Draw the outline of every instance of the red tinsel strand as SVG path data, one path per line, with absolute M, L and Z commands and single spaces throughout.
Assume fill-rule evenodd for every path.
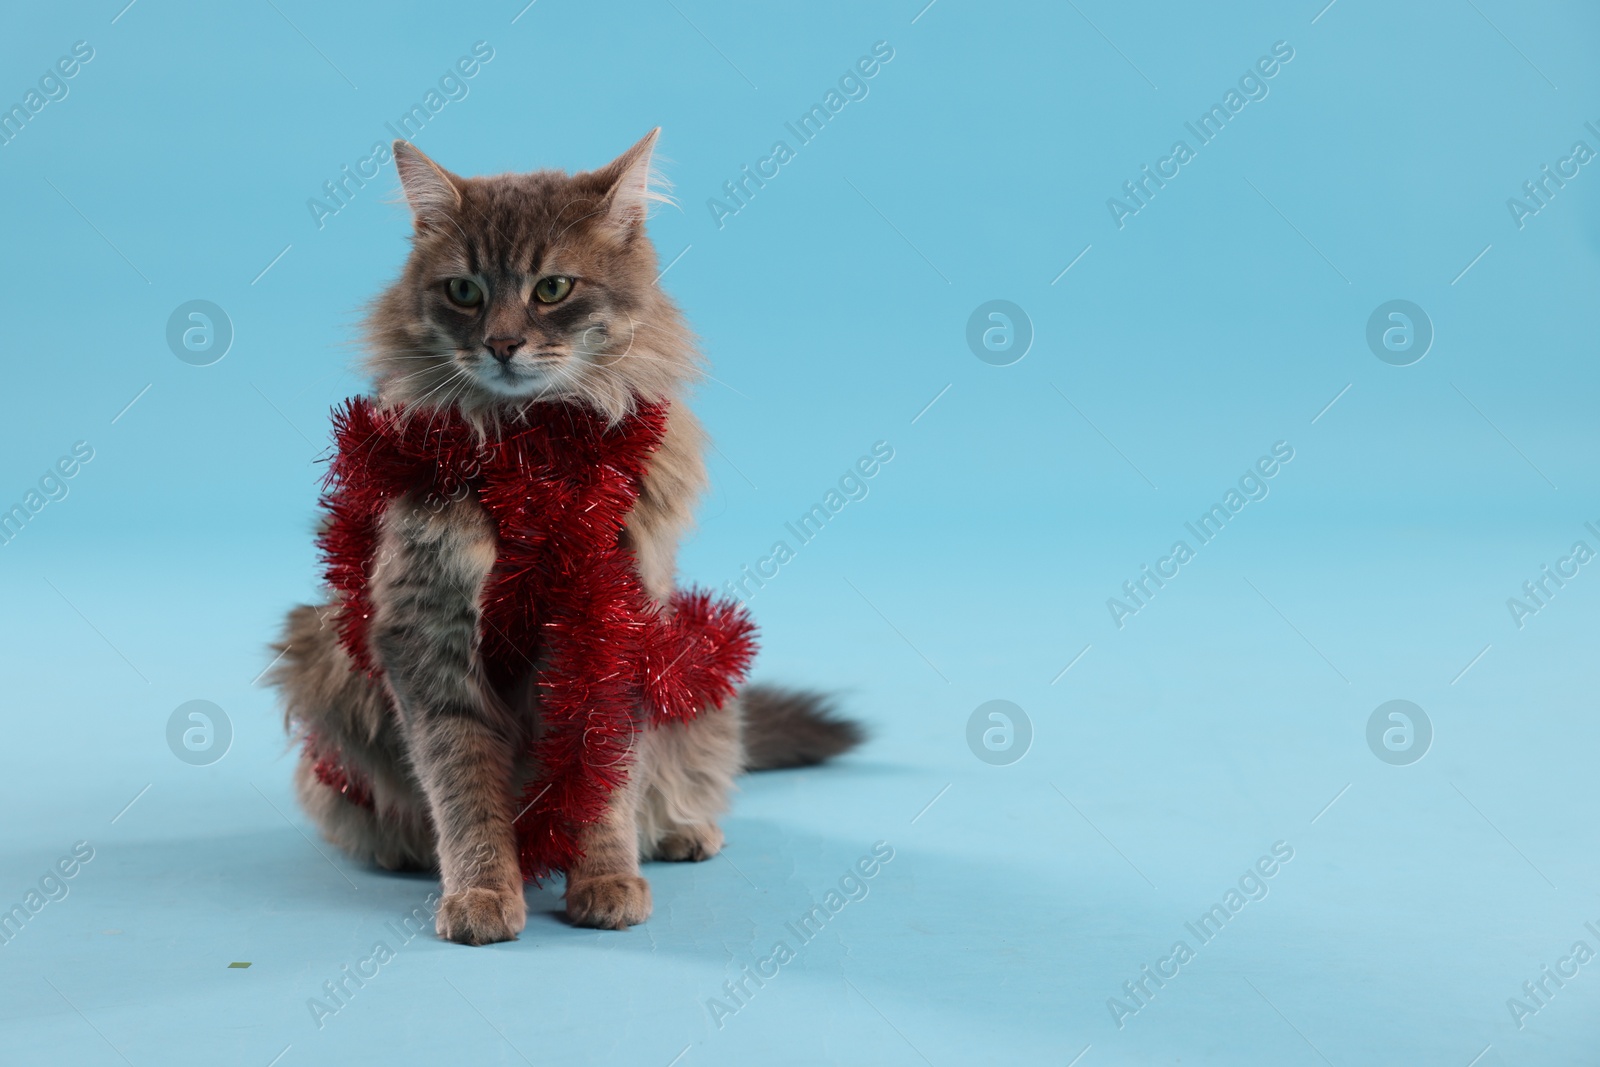
M 320 783 L 339 793 L 348 801 L 357 806 L 371 810 L 375 807 L 370 788 L 364 778 L 350 772 L 343 766 L 338 752 L 324 753 L 317 748 L 315 734 L 307 734 L 304 739 L 303 751 L 313 760 L 313 772 Z
M 611 791 L 626 779 L 641 715 L 657 722 L 684 721 L 729 699 L 741 681 L 755 650 L 754 626 L 741 607 L 703 592 L 679 592 L 665 611 L 645 596 L 622 535 L 652 454 L 666 429 L 666 405 L 647 405 L 615 427 L 578 405 L 540 405 L 542 420 L 485 438 L 454 414 L 379 411 L 366 399 L 354 399 L 334 411 L 337 451 L 326 478 L 323 504 L 330 518 L 319 540 L 329 584 L 341 595 L 335 622 L 342 643 L 360 668 L 375 676 L 381 672 L 367 648 L 372 608 L 367 587 L 382 515 L 393 501 L 409 491 L 430 507 L 473 493 L 497 527 L 497 562 L 483 590 L 480 653 L 489 675 L 508 681 L 540 661 L 542 736 L 530 755 L 546 774 L 523 792 L 516 826 L 524 875 L 533 880 L 568 867 L 580 856 L 580 830 L 602 816 Z M 318 778 L 351 796 L 365 786 L 338 765 L 336 755 L 328 766 L 318 763 Z
M 525 811 L 518 824 L 525 877 L 541 878 L 551 869 L 564 869 L 579 855 L 578 829 L 602 817 L 608 796 L 626 772 L 627 751 L 635 728 L 633 709 L 637 704 L 627 666 L 639 638 L 629 618 L 592 602 L 600 587 L 616 577 L 598 571 L 552 589 L 562 606 L 544 625 L 544 639 L 550 655 L 538 681 L 541 689 L 540 713 L 544 731 L 532 754 L 545 773 L 539 792 L 524 795 Z

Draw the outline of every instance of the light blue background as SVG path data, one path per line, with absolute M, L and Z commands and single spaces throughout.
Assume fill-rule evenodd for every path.
M 1600 922 L 1595 785 L 1598 578 L 1587 567 L 1519 630 L 1505 602 L 1597 524 L 1594 319 L 1600 173 L 1590 164 L 1520 229 L 1505 202 L 1600 122 L 1600 14 L 1587 5 L 1476 0 L 1275 4 L 796 4 L 499 2 L 475 5 L 96 2 L 8 7 L 0 43 L 0 101 L 10 105 L 79 39 L 96 55 L 0 154 L 5 240 L 0 272 L 6 375 L 0 503 L 8 507 L 80 439 L 96 456 L 0 553 L 7 734 L 0 752 L 0 904 L 15 901 L 78 839 L 96 856 L 0 953 L 0 1059 L 9 1064 L 679 1063 L 1588 1064 L 1600 1039 L 1600 962 L 1591 962 L 1519 1030 L 1506 1003 Z M 601 165 L 655 125 L 682 209 L 657 211 L 650 231 L 713 366 L 695 401 L 720 450 L 683 576 L 717 586 L 754 561 L 877 440 L 896 456 L 751 604 L 765 631 L 758 676 L 837 689 L 875 739 L 833 767 L 749 779 L 729 818 L 725 859 L 653 868 L 655 918 L 625 933 L 572 930 L 557 919 L 559 886 L 532 891 L 521 941 L 475 951 L 419 937 L 319 1031 L 306 1002 L 423 898 L 430 885 L 319 857 L 286 789 L 291 766 L 272 694 L 255 683 L 282 614 L 316 587 L 311 531 L 328 407 L 357 390 L 353 324 L 406 252 L 392 167 L 319 230 L 305 205 L 481 39 L 495 57 L 415 140 L 460 173 Z M 719 1029 L 706 1004 L 880 839 L 896 857 L 802 954 Z M 720 230 L 705 205 L 879 40 L 895 50 L 870 87 Z M 1295 459 L 1122 630 L 1105 605 L 1278 440 Z M 1105 205 L 1280 40 L 1294 60 L 1122 230 Z M 1295 859 L 1119 1030 L 1106 1005 L 1279 840 Z M 981 363 L 963 340 L 972 309 L 993 298 L 1023 306 L 1037 334 L 1028 356 L 1008 368 Z M 1433 721 L 1432 751 L 1410 767 L 1380 763 L 1364 741 L 1368 715 L 1389 699 L 1415 700 Z M 168 314 L 191 298 L 224 306 L 237 339 L 215 366 L 180 363 L 163 339 Z M 1366 348 L 1368 314 L 1396 297 L 1422 305 L 1437 333 L 1426 359 L 1395 368 Z M 167 750 L 166 718 L 191 698 L 221 704 L 235 732 L 226 758 L 195 769 Z M 991 698 L 1019 703 L 1035 733 L 1024 760 L 995 768 L 967 750 L 967 717 Z

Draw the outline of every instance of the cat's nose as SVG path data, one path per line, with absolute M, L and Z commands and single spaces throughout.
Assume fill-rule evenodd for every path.
M 485 344 L 496 360 L 502 364 L 506 364 L 511 360 L 515 353 L 525 342 L 525 337 L 500 337 L 486 339 Z

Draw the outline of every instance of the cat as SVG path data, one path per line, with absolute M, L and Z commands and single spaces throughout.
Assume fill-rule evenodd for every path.
M 682 314 L 659 286 L 659 266 L 645 227 L 650 202 L 665 199 L 651 168 L 659 128 L 603 168 L 571 175 L 555 169 L 466 179 L 444 170 L 407 141 L 395 141 L 392 154 L 413 219 L 412 250 L 398 280 L 375 301 L 366 320 L 366 342 L 375 408 L 417 419 L 456 415 L 488 435 L 581 405 L 616 425 L 644 404 L 668 404 L 665 430 L 640 484 L 622 536 L 645 596 L 662 605 L 673 596 L 676 548 L 706 482 L 704 431 L 683 400 L 702 363 Z M 330 587 L 322 605 L 297 605 L 286 620 L 271 678 L 281 692 L 290 736 L 307 740 L 293 778 L 298 802 L 327 839 L 357 860 L 394 870 L 436 870 L 443 884 L 435 924 L 442 939 L 476 945 L 515 939 L 527 920 L 513 821 L 524 786 L 540 779 L 525 753 L 540 729 L 538 649 L 527 649 L 529 668 L 511 685 L 489 680 L 479 661 L 481 594 L 498 558 L 496 524 L 472 490 L 441 499 L 397 498 L 383 516 L 366 589 L 372 605 L 368 651 L 381 673 L 361 671 L 335 632 L 342 596 Z M 653 903 L 640 860 L 706 860 L 725 844 L 717 823 L 739 772 L 817 763 L 855 747 L 865 733 L 817 693 L 752 684 L 683 724 L 637 720 L 626 779 L 609 793 L 603 816 L 581 828 L 581 856 L 565 869 L 565 914 L 576 925 L 619 930 L 647 920 Z

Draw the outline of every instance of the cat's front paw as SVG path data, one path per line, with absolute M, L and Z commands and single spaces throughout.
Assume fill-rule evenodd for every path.
M 644 922 L 652 911 L 652 900 L 648 882 L 642 876 L 630 874 L 606 874 L 568 882 L 566 893 L 566 915 L 574 925 L 618 930 Z
M 444 939 L 467 945 L 481 945 L 515 939 L 525 925 L 526 906 L 520 885 L 514 889 L 475 887 L 447 894 L 441 899 L 436 921 L 437 933 Z

